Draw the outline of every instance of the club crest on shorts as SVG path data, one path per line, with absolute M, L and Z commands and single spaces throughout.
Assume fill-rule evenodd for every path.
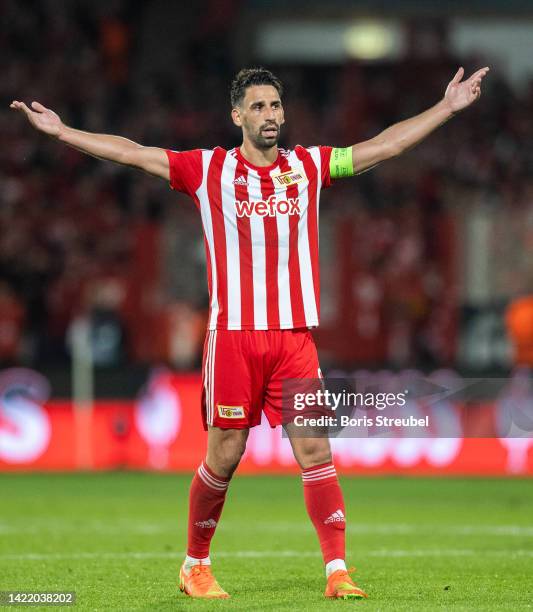
M 218 404 L 218 413 L 221 418 L 234 419 L 245 418 L 245 413 L 243 406 L 227 406 Z

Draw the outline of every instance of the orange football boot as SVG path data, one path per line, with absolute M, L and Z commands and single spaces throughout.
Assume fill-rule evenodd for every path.
M 355 567 L 348 570 L 338 570 L 334 572 L 328 577 L 326 589 L 325 593 L 325 597 L 329 598 L 350 599 L 361 599 L 366 598 L 369 596 L 354 583 L 348 573 L 355 571 Z
M 194 598 L 215 599 L 225 599 L 231 597 L 220 586 L 215 578 L 212 574 L 210 565 L 205 565 L 200 563 L 192 567 L 187 575 L 182 564 L 180 571 L 179 578 L 179 587 L 182 592 Z

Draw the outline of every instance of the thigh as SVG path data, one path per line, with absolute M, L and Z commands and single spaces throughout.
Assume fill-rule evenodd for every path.
M 256 390 L 260 384 L 260 367 L 250 350 L 250 343 L 245 331 L 231 330 L 208 330 L 204 347 L 203 370 L 202 413 L 204 428 L 212 426 L 224 429 L 246 429 L 256 424 L 257 414 L 261 412 L 261 394 Z
M 302 387 L 309 391 L 317 388 L 317 380 L 322 378 L 319 363 L 317 350 L 311 333 L 306 329 L 297 329 L 293 330 L 285 330 L 281 332 L 279 351 L 276 361 L 266 386 L 264 410 L 271 425 L 273 426 L 282 424 L 282 407 L 283 385 L 284 381 L 297 379 L 302 381 Z

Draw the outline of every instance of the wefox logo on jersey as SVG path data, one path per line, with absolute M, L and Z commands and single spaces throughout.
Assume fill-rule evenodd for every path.
M 235 206 L 238 217 L 250 217 L 254 214 L 264 217 L 264 216 L 289 215 L 301 215 L 299 198 L 289 198 L 286 200 L 278 200 L 272 195 L 267 201 L 249 201 L 245 200 L 239 201 L 235 201 Z

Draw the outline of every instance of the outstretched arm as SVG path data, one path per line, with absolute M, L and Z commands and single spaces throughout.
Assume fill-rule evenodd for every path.
M 153 175 L 169 180 L 169 167 L 167 155 L 163 149 L 154 147 L 145 147 L 123 137 L 86 132 L 69 127 L 64 124 L 56 113 L 37 102 L 32 102 L 31 109 L 23 102 L 13 101 L 10 107 L 23 113 L 34 128 L 59 140 L 83 152 L 96 157 L 141 169 Z
M 458 112 L 469 106 L 481 96 L 481 82 L 490 69 L 485 67 L 476 71 L 468 80 L 461 82 L 465 70 L 461 67 L 447 87 L 443 99 L 431 108 L 416 116 L 395 124 L 386 129 L 374 138 L 354 145 L 348 149 L 333 149 L 337 159 L 332 158 L 332 178 L 354 174 L 358 174 L 371 168 L 383 161 L 399 155 L 417 144 Z M 349 159 L 349 152 L 351 148 L 351 159 Z M 334 176 L 335 171 L 339 176 Z

